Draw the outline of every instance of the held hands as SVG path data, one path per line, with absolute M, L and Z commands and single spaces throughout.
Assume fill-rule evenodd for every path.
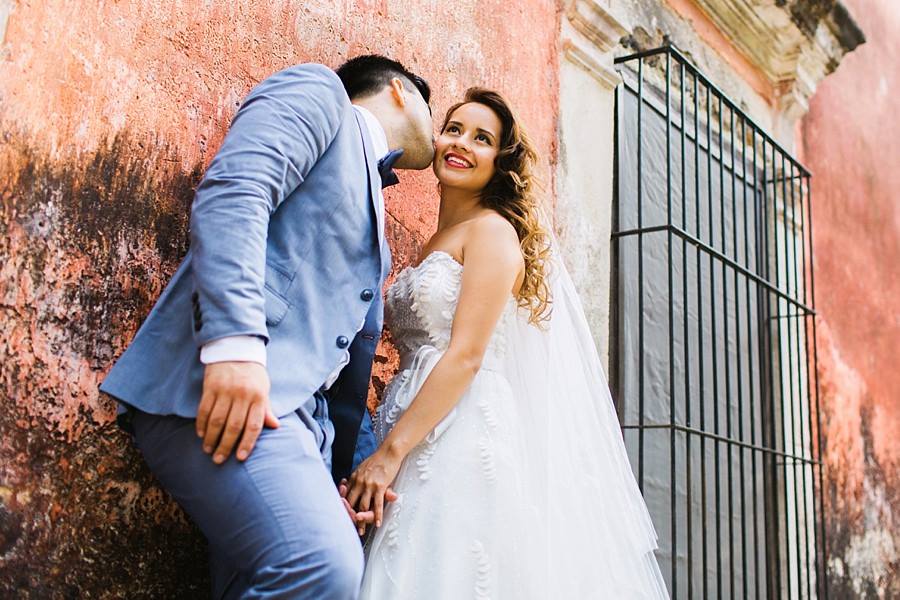
M 203 440 L 204 452 L 213 454 L 213 462 L 223 464 L 234 449 L 238 441 L 236 456 L 241 462 L 249 456 L 264 426 L 278 429 L 279 423 L 269 405 L 269 379 L 265 367 L 255 362 L 227 361 L 205 365 L 203 392 L 196 420 L 196 432 Z M 370 524 L 381 525 L 385 500 L 392 503 L 399 497 L 389 486 L 394 480 L 403 459 L 380 449 L 362 463 L 351 476 L 349 482 L 345 479 L 340 482 L 339 491 L 343 504 L 361 536 Z
M 279 424 L 269 405 L 269 391 L 270 383 L 266 369 L 260 363 L 229 361 L 207 364 L 204 373 L 203 390 L 196 421 L 196 432 L 203 440 L 204 453 L 213 454 L 213 461 L 217 464 L 223 464 L 237 444 L 236 459 L 243 461 L 249 456 L 264 425 L 273 428 L 278 428 Z
M 356 512 L 347 500 L 347 496 L 349 489 L 347 479 L 342 479 L 339 485 L 339 493 L 343 504 L 360 536 L 364 535 L 366 528 L 375 522 L 375 514 L 373 510 Z M 388 502 L 392 502 L 398 499 L 398 495 L 389 487 L 385 493 L 384 499 Z
M 371 513 L 376 527 L 380 527 L 382 522 L 385 501 L 391 502 L 397 500 L 397 494 L 389 487 L 394 481 L 402 463 L 402 458 L 385 451 L 382 447 L 360 464 L 351 475 L 348 483 L 346 496 L 342 493 L 345 505 L 348 511 L 356 510 L 357 524 L 360 535 L 364 534 L 366 526 L 373 521 L 368 518 L 359 520 L 360 515 L 367 517 Z

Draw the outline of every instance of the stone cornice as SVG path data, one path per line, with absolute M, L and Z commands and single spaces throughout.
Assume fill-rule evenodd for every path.
M 820 81 L 837 67 L 844 55 L 865 41 L 864 35 L 839 0 L 692 0 L 748 60 L 763 73 L 777 91 L 780 111 L 789 121 L 798 118 L 807 112 L 809 99 Z
M 621 77 L 614 68 L 612 50 L 617 47 L 622 37 L 629 33 L 621 21 L 597 0 L 568 0 L 565 5 L 565 14 L 562 33 L 562 49 L 565 57 L 571 62 L 584 69 L 606 87 L 613 88 L 621 81 Z
M 676 0 L 668 0 L 671 9 L 689 24 L 692 17 L 682 12 L 689 5 L 689 13 L 702 17 L 717 31 L 718 41 L 731 45 L 729 49 L 749 70 L 739 72 L 741 77 L 756 77 L 751 84 L 765 102 L 775 105 L 780 123 L 788 125 L 807 112 L 809 101 L 820 81 L 835 69 L 845 55 L 866 41 L 863 34 L 840 0 Z M 622 80 L 612 64 L 613 55 L 620 51 L 623 38 L 634 35 L 640 30 L 653 32 L 654 26 L 648 23 L 628 23 L 635 16 L 616 0 L 564 0 L 561 36 L 563 57 L 587 71 L 606 87 L 614 87 Z M 693 34 L 711 49 L 720 50 L 717 39 L 708 39 L 699 29 Z M 665 6 L 667 0 L 655 0 Z

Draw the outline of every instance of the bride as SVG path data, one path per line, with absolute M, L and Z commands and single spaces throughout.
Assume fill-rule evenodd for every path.
M 380 448 L 355 470 L 346 486 L 346 500 L 355 511 L 374 511 L 376 528 L 368 537 L 361 597 L 379 599 L 667 598 L 667 592 L 653 553 L 657 538 L 630 468 L 602 368 L 574 288 L 539 217 L 532 173 L 537 155 L 504 99 L 494 92 L 473 87 L 448 113 L 437 140 L 433 169 L 440 183 L 439 227 L 424 248 L 420 262 L 403 270 L 386 293 L 386 320 L 401 356 L 400 371 L 387 387 L 374 424 Z

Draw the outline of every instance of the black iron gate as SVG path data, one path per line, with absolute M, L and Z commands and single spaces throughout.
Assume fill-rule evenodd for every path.
M 617 91 L 617 194 L 614 241 L 615 295 L 615 358 L 611 372 L 629 454 L 661 539 L 659 555 L 673 598 L 826 598 L 816 365 L 810 173 L 675 49 L 668 46 L 616 59 L 625 83 Z

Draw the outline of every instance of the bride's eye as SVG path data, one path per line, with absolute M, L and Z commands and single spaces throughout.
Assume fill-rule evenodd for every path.
M 445 133 L 455 133 L 459 132 L 459 128 L 455 125 L 449 125 L 444 129 Z

